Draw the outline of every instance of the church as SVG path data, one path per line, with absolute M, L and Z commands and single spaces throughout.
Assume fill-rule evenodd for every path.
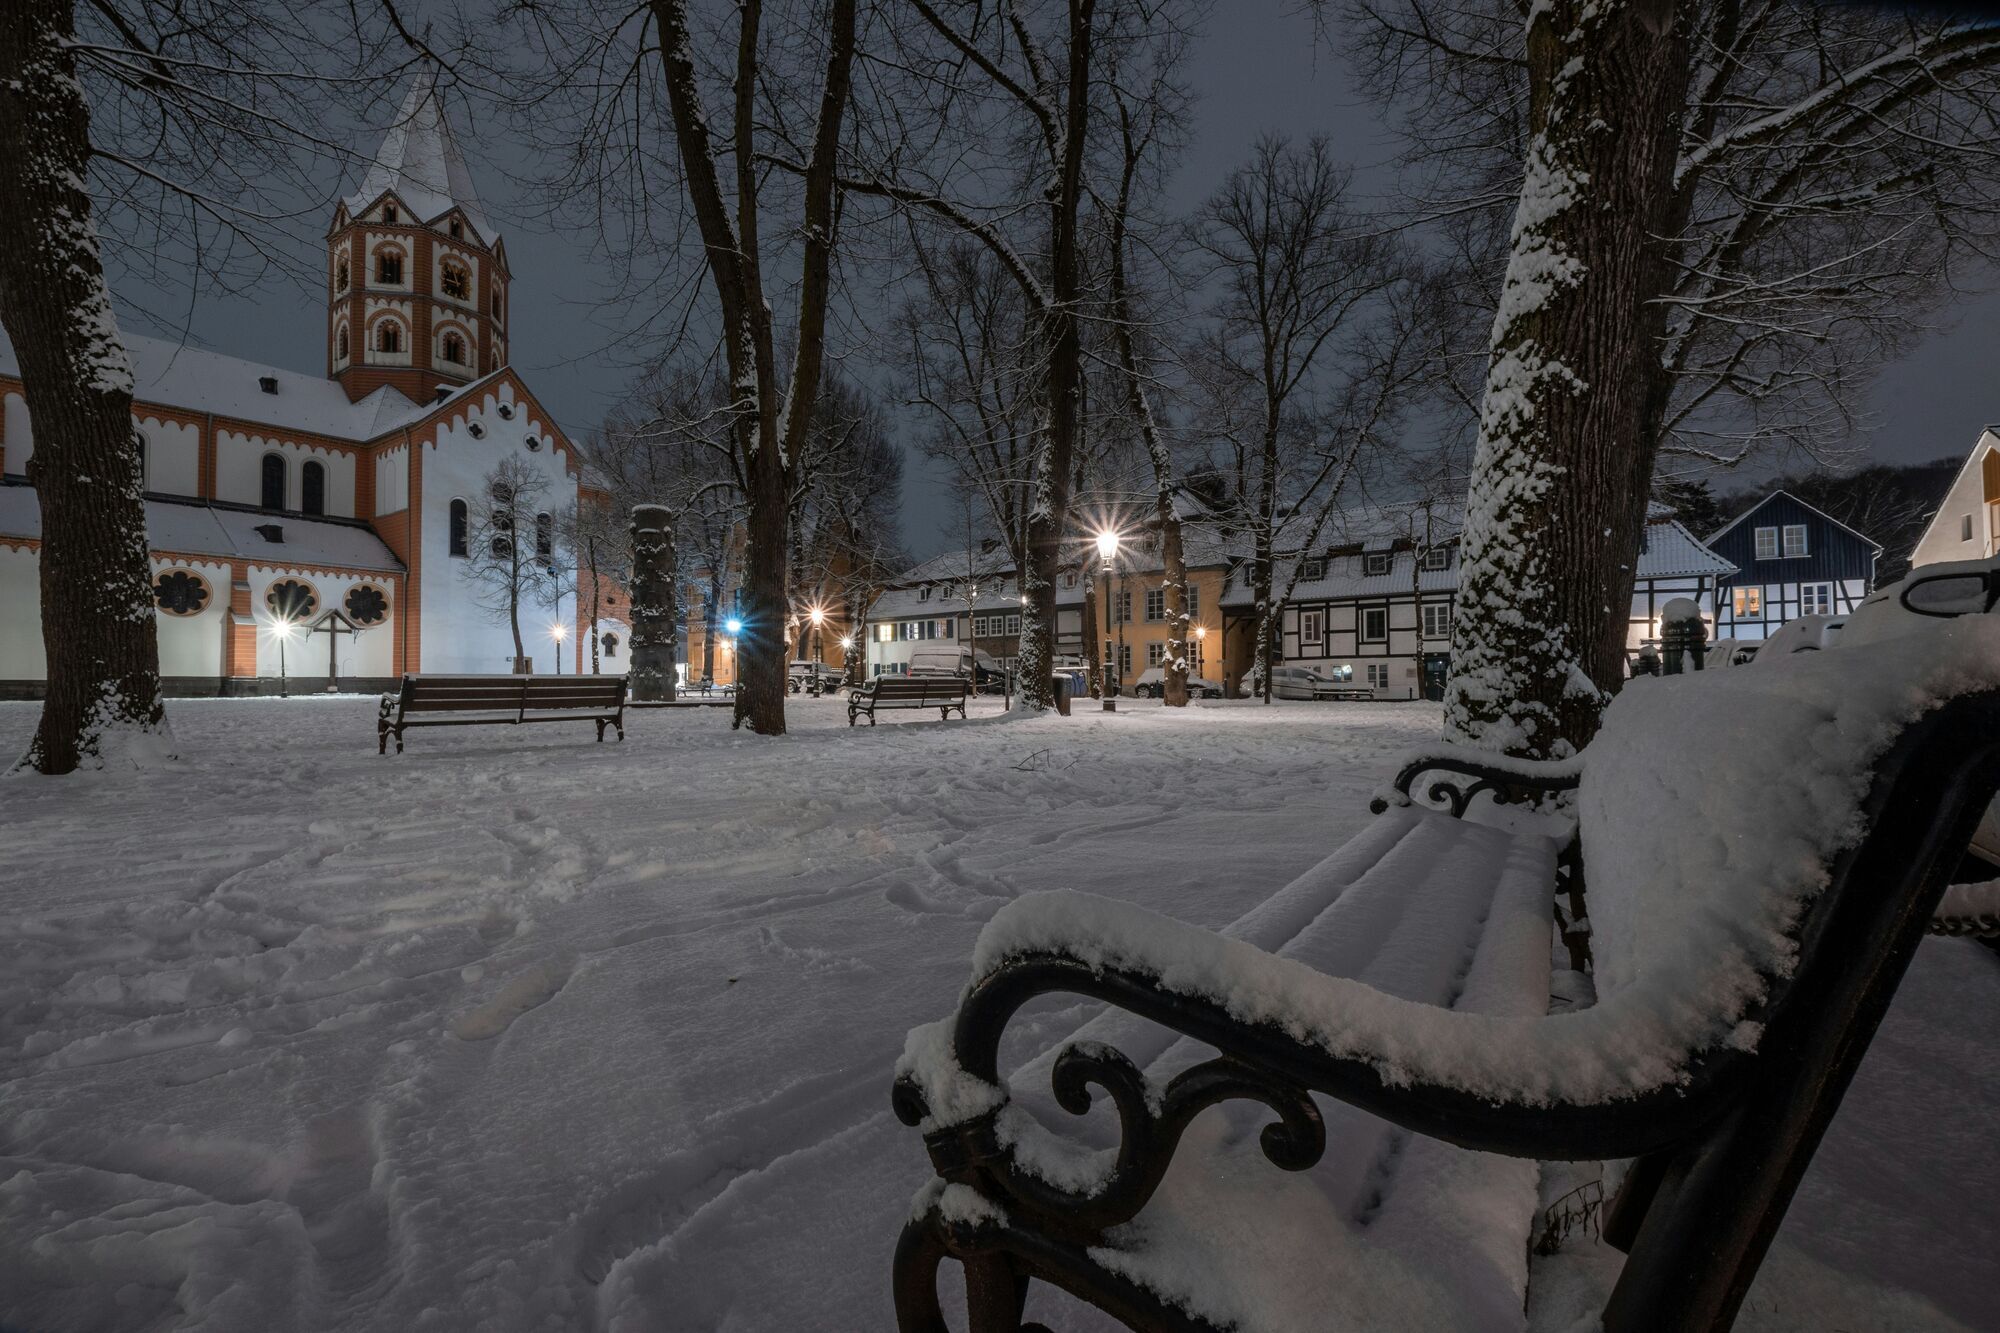
M 509 624 L 478 605 L 467 571 L 471 518 L 496 466 L 515 457 L 545 479 L 548 503 L 561 511 L 590 496 L 580 453 L 509 364 L 510 273 L 504 240 L 484 213 L 432 77 L 418 76 L 356 192 L 336 202 L 326 236 L 325 370 L 311 375 L 129 333 L 123 337 L 133 365 L 161 669 L 169 695 L 275 693 L 283 672 L 299 689 L 328 688 L 330 667 L 341 689 L 378 690 L 406 671 L 500 673 L 516 668 Z M 38 697 L 45 676 L 39 621 L 39 509 L 26 475 L 35 439 L 14 350 L 0 334 L 0 625 L 0 697 Z M 576 671 L 587 656 L 574 596 L 555 606 L 522 607 L 527 669 Z M 615 671 L 622 626 L 601 625 Z

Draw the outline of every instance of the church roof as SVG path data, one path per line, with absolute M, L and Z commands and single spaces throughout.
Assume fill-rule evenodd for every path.
M 260 565 L 305 568 L 326 567 L 401 572 L 405 567 L 366 523 L 316 518 L 187 500 L 147 499 L 145 505 L 149 548 L 181 555 L 244 559 Z M 23 484 L 0 485 L 0 536 L 39 539 L 42 533 L 39 506 L 34 487 Z
M 360 443 L 419 420 L 430 413 L 436 404 L 419 404 L 386 386 L 353 403 L 339 383 L 323 376 L 283 369 L 175 342 L 120 331 L 134 370 L 135 401 L 264 424 Z M 0 332 L 0 375 L 20 378 L 18 359 L 4 332 Z M 276 392 L 265 391 L 264 380 L 270 380 Z
M 432 222 L 455 208 L 461 209 L 489 247 L 499 236 L 486 218 L 468 167 L 454 137 L 433 69 L 423 69 L 415 76 L 357 191 L 345 198 L 350 213 L 359 213 L 384 194 L 391 191 L 424 222 Z

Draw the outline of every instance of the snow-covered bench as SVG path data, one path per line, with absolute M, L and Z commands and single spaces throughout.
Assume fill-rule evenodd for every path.
M 983 929 L 957 1013 L 910 1034 L 892 1101 L 902 1120 L 921 1129 L 938 1177 L 919 1194 L 897 1250 L 894 1292 L 903 1333 L 945 1330 L 936 1277 L 946 1257 L 962 1262 L 973 1329 L 1019 1329 L 1031 1279 L 1056 1286 L 1139 1329 L 1521 1328 L 1537 1161 L 1630 1159 L 1603 1234 L 1628 1256 L 1601 1309 L 1605 1330 L 1727 1328 L 1988 800 L 2000 786 L 2000 617 L 1920 624 L 1896 638 L 1776 664 L 1633 683 L 1580 760 L 1544 767 L 1511 763 L 1431 790 L 1456 807 L 1480 784 L 1573 783 L 1597 1000 L 1553 1015 L 1531 993 L 1548 968 L 1557 840 L 1511 835 L 1480 851 L 1444 836 L 1450 817 L 1395 803 L 1376 822 L 1404 821 L 1437 860 L 1400 878 L 1410 904 L 1401 927 L 1370 939 L 1344 939 L 1346 895 L 1278 952 L 1091 895 L 1047 892 L 1014 900 Z M 1000 1040 L 1016 1010 L 1049 993 L 1109 1001 L 1113 1013 L 1058 1055 L 1004 1081 Z M 1113 1143 L 1094 1153 L 1054 1134 L 1022 1104 L 1045 1066 L 1061 1108 L 1083 1115 L 1094 1083 L 1116 1110 Z M 1469 940 L 1445 904 L 1468 877 L 1491 883 L 1487 917 Z M 1414 976 L 1426 958 L 1453 978 L 1444 989 Z
M 884 675 L 876 677 L 849 691 L 847 712 L 851 727 L 859 716 L 867 715 L 872 727 L 876 722 L 876 710 L 883 708 L 939 708 L 941 720 L 948 720 L 950 711 L 955 708 L 965 718 L 967 700 L 971 691 L 971 682 L 958 676 L 926 675 L 897 676 Z
M 595 723 L 598 743 L 603 741 L 607 727 L 616 729 L 620 742 L 624 739 L 622 716 L 626 703 L 627 679 L 624 675 L 538 677 L 527 675 L 452 676 L 415 674 L 403 676 L 397 693 L 381 695 L 378 710 L 378 753 L 386 754 L 392 736 L 399 755 L 403 751 L 403 731 L 417 727 L 576 721 Z

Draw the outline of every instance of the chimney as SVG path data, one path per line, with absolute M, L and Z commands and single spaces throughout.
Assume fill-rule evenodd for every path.
M 264 524 L 256 526 L 254 530 L 267 541 L 276 544 L 283 544 L 283 537 L 282 526 L 278 524 Z
M 264 376 L 259 379 L 260 389 L 265 393 L 274 395 L 278 393 L 278 382 L 274 376 Z

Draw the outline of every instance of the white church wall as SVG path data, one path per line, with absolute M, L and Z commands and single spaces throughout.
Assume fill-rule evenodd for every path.
M 7 475 L 24 476 L 27 463 L 33 452 L 33 439 L 26 402 L 23 394 L 10 392 L 4 395 L 4 404 L 0 404 L 0 413 L 4 413 L 5 471 Z
M 407 509 L 409 501 L 409 481 L 406 448 L 400 446 L 380 452 L 373 461 L 375 472 L 375 517 L 381 517 Z
M 228 631 L 231 572 L 228 562 L 150 561 L 155 578 L 170 570 L 184 570 L 202 579 L 211 594 L 199 614 L 185 616 L 156 611 L 155 621 L 161 674 L 166 677 L 219 677 L 223 670 L 223 646 Z
M 461 421 L 439 425 L 436 446 L 421 449 L 423 511 L 421 553 L 422 602 L 421 669 L 427 672 L 501 673 L 510 669 L 514 645 L 504 614 L 497 617 L 480 606 L 465 560 L 449 552 L 449 507 L 453 497 L 473 502 L 486 491 L 492 471 L 507 457 L 523 460 L 546 479 L 548 512 L 557 513 L 575 502 L 577 485 L 551 441 L 551 426 L 531 415 L 527 404 L 514 400 L 512 385 L 504 383 L 483 391 Z M 532 658 L 537 674 L 555 670 L 555 642 L 548 631 L 555 624 L 575 626 L 574 598 L 565 597 L 558 608 L 542 605 L 522 607 L 523 650 Z M 476 439 L 467 426 L 478 424 L 483 436 Z M 525 446 L 530 436 L 540 443 L 534 451 Z M 511 420 L 499 414 L 502 404 L 512 413 Z
M 0 623 L 10 627 L 9 632 L 0 635 L 0 680 L 42 680 L 45 676 L 45 662 L 40 628 L 38 556 L 35 552 L 0 544 Z M 13 433 L 9 428 L 9 466 L 11 471 Z
M 258 623 L 257 675 L 272 677 L 280 676 L 281 662 L 287 674 L 324 678 L 328 657 L 327 635 L 294 630 L 282 653 L 278 635 L 272 631 L 276 621 L 268 600 L 272 585 L 289 579 L 308 585 L 315 594 L 313 618 L 332 608 L 344 609 L 348 591 L 364 583 L 380 589 L 390 604 L 388 618 L 355 637 L 342 632 L 335 638 L 339 676 L 387 677 L 392 673 L 397 607 L 395 589 L 390 579 L 374 574 L 295 570 L 276 566 L 250 565 L 248 573 L 252 611 Z
M 267 453 L 278 453 L 286 459 L 285 509 L 296 511 L 302 507 L 302 474 L 305 461 L 319 461 L 326 469 L 325 513 L 330 516 L 355 517 L 355 457 L 351 453 L 259 435 L 223 430 L 217 432 L 216 467 L 216 498 L 231 503 L 258 505 L 262 502 L 262 460 Z
M 2000 533 L 1989 518 L 1984 500 L 1983 466 L 1985 457 L 2000 446 L 2000 434 L 1990 430 L 1983 433 L 1912 554 L 1912 567 L 1948 561 L 1983 558 L 1990 554 Z M 9 419 L 9 467 L 12 471 L 12 423 Z
M 146 467 L 145 490 L 156 493 L 194 497 L 200 495 L 199 472 L 200 461 L 199 430 L 194 424 L 170 422 L 151 417 L 141 417 L 139 426 L 146 442 Z

